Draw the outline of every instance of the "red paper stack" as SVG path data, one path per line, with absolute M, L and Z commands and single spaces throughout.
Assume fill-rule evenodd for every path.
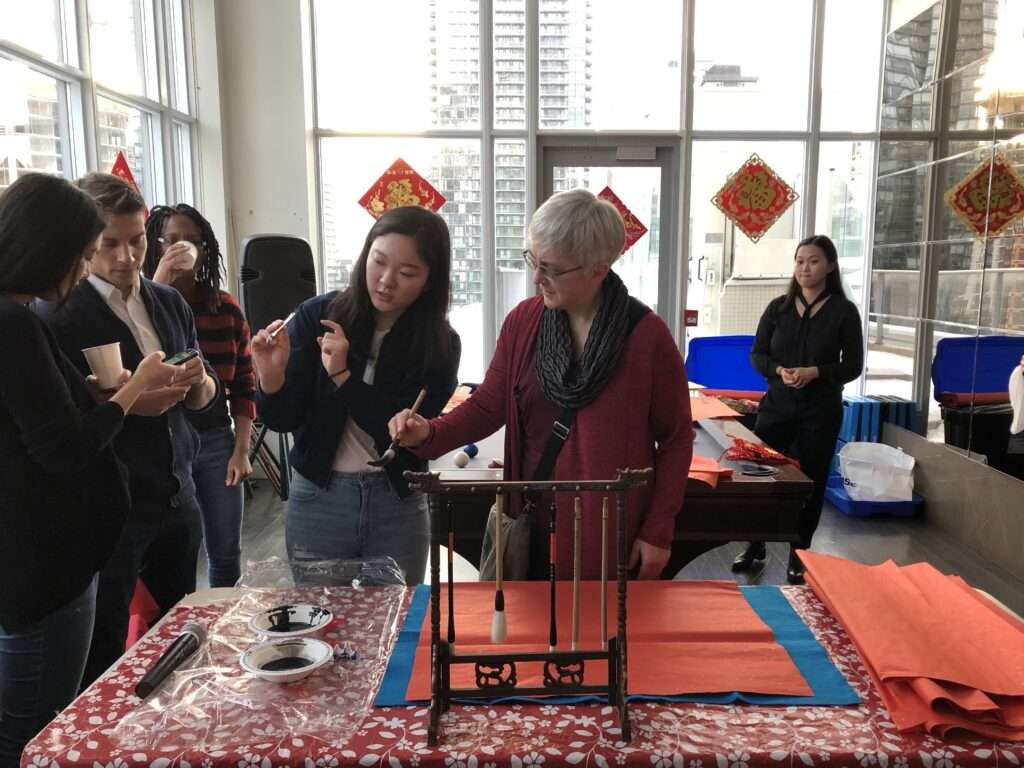
M 659 695 L 737 691 L 803 696 L 813 693 L 783 646 L 747 602 L 734 582 L 704 581 L 629 581 L 628 676 L 630 692 Z M 546 609 L 549 585 L 544 582 L 504 582 L 508 636 L 503 651 L 545 651 L 548 645 L 548 625 Z M 489 633 L 494 609 L 494 584 L 486 582 L 460 582 L 456 584 L 457 650 L 461 653 L 494 652 Z M 430 620 L 424 621 L 406 697 L 412 700 L 430 699 Z M 599 582 L 581 583 L 581 648 L 599 648 Z M 570 627 L 572 582 L 558 582 L 559 627 Z M 539 663 L 517 663 L 517 676 L 520 686 L 542 685 L 542 669 Z M 451 672 L 453 687 L 475 688 L 474 665 L 456 665 Z M 614 636 L 617 619 L 614 584 L 609 584 L 609 635 Z M 599 663 L 589 662 L 588 682 L 602 683 L 607 679 Z M 447 625 L 447 604 L 441 601 L 441 626 Z
M 732 468 L 727 467 L 723 467 L 715 460 L 711 458 L 698 455 L 693 455 L 688 477 L 705 483 L 709 485 L 713 488 L 717 487 L 718 481 L 723 478 L 728 479 L 732 477 L 733 473 Z
M 941 738 L 958 729 L 1002 740 L 1024 740 L 1024 623 L 981 596 L 959 578 L 944 575 L 925 562 L 901 567 L 890 561 L 873 567 L 830 556 L 801 551 L 800 556 L 807 568 L 806 579 L 822 601 L 843 624 L 857 648 L 898 729 L 903 730 L 922 729 Z

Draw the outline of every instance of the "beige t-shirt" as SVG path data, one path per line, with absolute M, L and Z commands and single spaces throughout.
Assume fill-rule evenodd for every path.
M 369 466 L 368 462 L 379 458 L 373 439 L 350 417 L 347 420 L 337 448 L 333 466 L 334 471 L 349 473 L 379 471 L 384 470 Z M 375 366 L 382 342 L 389 330 L 379 330 L 374 332 L 368 361 L 363 376 L 363 381 L 372 386 L 375 376 Z

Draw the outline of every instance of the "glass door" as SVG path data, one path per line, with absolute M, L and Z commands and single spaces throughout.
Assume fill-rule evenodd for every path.
M 537 207 L 554 193 L 582 187 L 600 195 L 607 187 L 645 230 L 627 249 L 613 267 L 626 285 L 630 293 L 656 311 L 672 328 L 676 297 L 672 288 L 678 268 L 674 245 L 677 235 L 675 213 L 677 206 L 675 146 L 654 144 L 646 145 L 582 147 L 562 146 L 546 146 L 542 138 L 539 166 L 543 169 Z

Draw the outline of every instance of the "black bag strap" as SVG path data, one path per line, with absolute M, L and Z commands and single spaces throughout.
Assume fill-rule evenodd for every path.
M 552 473 L 558 456 L 569 436 L 576 417 L 576 409 L 566 406 L 555 421 L 534 474 L 533 480 L 542 482 L 548 480 Z M 634 297 L 629 297 L 628 310 L 629 316 L 627 330 L 627 337 L 643 317 L 652 310 Z

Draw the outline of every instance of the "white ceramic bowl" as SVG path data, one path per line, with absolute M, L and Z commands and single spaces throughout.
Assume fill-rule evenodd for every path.
M 308 604 L 287 604 L 268 609 L 253 616 L 249 623 L 250 628 L 261 635 L 280 639 L 300 636 L 314 633 L 324 628 L 333 621 L 333 613 L 328 609 L 320 606 Z
M 241 666 L 247 672 L 270 682 L 287 683 L 301 680 L 333 659 L 333 649 L 328 643 L 314 638 L 297 637 L 295 638 L 277 639 L 262 643 L 247 650 L 241 655 Z

